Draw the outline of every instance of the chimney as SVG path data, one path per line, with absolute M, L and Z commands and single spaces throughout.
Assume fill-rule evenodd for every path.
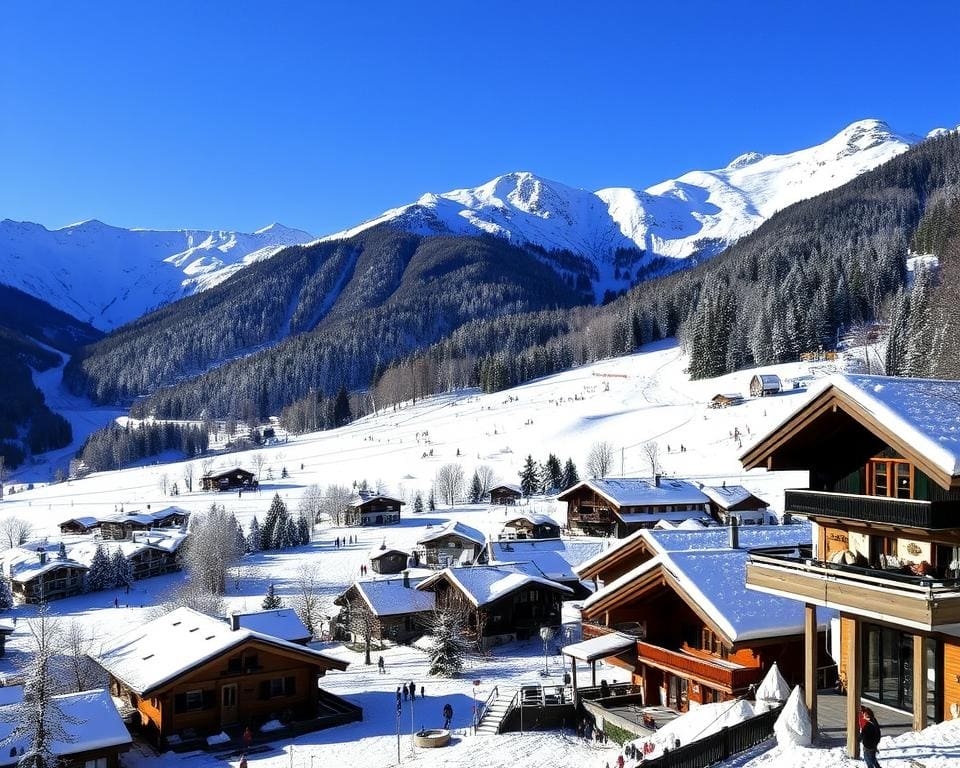
M 660 487 L 661 483 L 661 474 L 657 473 L 654 477 L 656 487 Z
M 41 565 L 42 565 L 46 564 L 47 560 L 47 553 L 44 551 L 40 551 L 39 554 L 39 561 Z
M 229 617 L 230 623 L 230 627 L 231 631 L 238 631 L 240 628 L 239 615 L 236 613 L 231 613 Z
M 729 548 L 734 549 L 739 549 L 739 537 L 738 526 L 736 518 L 732 516 L 729 517 L 728 536 L 728 540 Z
M 409 571 L 405 569 L 402 573 L 402 577 L 403 579 L 402 583 L 404 588 L 410 588 Z

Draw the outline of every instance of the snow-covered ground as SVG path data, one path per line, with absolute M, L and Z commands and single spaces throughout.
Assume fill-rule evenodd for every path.
M 255 514 L 262 520 L 275 492 L 294 509 L 307 486 L 366 480 L 410 501 L 417 490 L 427 495 L 437 468 L 448 462 L 460 462 L 468 477 L 476 466 L 489 463 L 502 482 L 515 482 L 527 453 L 542 462 L 550 452 L 574 459 L 582 472 L 592 442 L 606 440 L 615 446 L 615 474 L 650 474 L 641 447 L 652 439 L 660 445 L 662 470 L 681 476 L 740 483 L 780 507 L 783 488 L 804 483 L 799 474 L 743 473 L 736 458 L 748 443 L 802 402 L 803 389 L 721 410 L 708 409 L 706 403 L 716 392 L 746 392 L 751 370 L 703 382 L 689 382 L 683 371 L 686 362 L 676 344 L 663 343 L 631 356 L 600 362 L 491 395 L 472 391 L 439 396 L 367 417 L 338 430 L 289 438 L 288 442 L 249 452 L 215 456 L 214 470 L 238 465 L 254 468 L 255 452 L 265 458 L 260 491 L 242 494 L 196 492 L 169 497 L 161 489 L 163 475 L 183 488 L 185 462 L 135 467 L 17 493 L 0 503 L 0 517 L 14 515 L 30 519 L 38 534 L 58 535 L 57 523 L 72 517 L 177 505 L 198 513 L 215 503 L 225 505 L 245 526 Z M 364 706 L 365 722 L 305 736 L 294 742 L 294 764 L 307 768 L 313 755 L 328 765 L 389 765 L 397 760 L 393 694 L 398 684 L 411 678 L 426 687 L 427 698 L 414 717 L 414 725 L 436 725 L 443 702 L 450 700 L 457 714 L 455 725 L 462 730 L 470 720 L 471 680 L 481 679 L 477 694 L 484 698 L 494 686 L 514 685 L 524 677 L 535 677 L 543 665 L 540 642 L 501 647 L 492 657 L 473 660 L 460 680 L 442 681 L 427 678 L 425 655 L 412 647 L 386 651 L 388 675 L 381 677 L 354 653 L 336 645 L 331 650 L 353 661 L 348 672 L 328 674 L 324 686 Z M 315 567 L 327 614 L 334 613 L 333 599 L 357 576 L 371 549 L 384 541 L 404 548 L 446 520 L 458 520 L 488 533 L 498 533 L 507 510 L 501 506 L 462 504 L 416 515 L 406 506 L 399 525 L 359 529 L 321 528 L 309 546 L 246 557 L 230 584 L 227 601 L 231 610 L 257 610 L 270 583 L 289 604 L 295 591 L 298 572 L 306 565 Z M 616 760 L 616 751 L 585 744 L 567 733 L 491 737 L 460 736 L 453 747 L 412 756 L 409 737 L 401 741 L 402 762 L 422 766 L 469 765 L 485 768 L 527 761 L 532 753 L 545 765 L 601 767 Z M 163 595 L 186 577 L 175 574 L 137 582 L 129 595 L 114 590 L 55 601 L 53 613 L 78 620 L 96 638 L 112 636 L 146 620 Z M 797 363 L 769 368 L 784 377 L 824 376 L 834 371 L 820 364 Z M 11 653 L 0 661 L 0 673 L 7 673 L 26 647 L 23 623 L 8 643 Z M 280 750 L 250 760 L 250 768 L 279 768 L 290 765 L 290 755 Z M 563 506 L 550 499 L 536 499 L 524 508 L 565 517 Z M 356 542 L 337 548 L 335 538 L 356 535 Z M 35 609 L 21 606 L 13 614 L 27 619 Z M 563 671 L 554 657 L 551 672 L 559 678 Z M 614 670 L 607 669 L 597 675 L 614 680 Z M 194 475 L 200 477 L 200 461 L 194 460 Z M 142 768 L 159 765 L 144 758 Z

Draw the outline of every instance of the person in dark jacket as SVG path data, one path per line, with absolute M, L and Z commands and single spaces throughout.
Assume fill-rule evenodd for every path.
M 864 761 L 868 768 L 881 768 L 877 758 L 877 749 L 881 736 L 881 732 L 875 716 L 872 710 L 863 706 L 861 710 L 862 720 L 860 735 Z
M 446 703 L 443 708 L 442 712 L 444 719 L 443 729 L 449 729 L 453 716 L 453 711 L 452 707 L 450 703 Z

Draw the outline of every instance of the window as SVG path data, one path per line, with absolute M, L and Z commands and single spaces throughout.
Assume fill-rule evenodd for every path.
M 203 690 L 194 690 L 186 692 L 186 711 L 199 710 L 203 708 Z
M 255 653 L 244 655 L 243 668 L 248 671 L 257 669 L 259 668 L 258 657 L 259 656 Z
M 242 660 L 240 656 L 232 657 L 228 660 L 228 672 L 233 673 L 239 673 L 242 668 Z
M 913 487 L 913 468 L 909 462 L 893 460 L 875 459 L 868 463 L 868 493 L 872 495 L 909 499 L 914 498 Z
M 295 678 L 292 676 L 281 678 L 274 678 L 262 681 L 260 685 L 260 699 L 267 699 L 295 695 L 296 689 Z
M 84 768 L 107 768 L 107 762 L 108 762 L 106 757 L 103 757 L 95 759 L 84 761 Z
M 215 693 L 213 690 L 205 691 L 200 689 L 174 694 L 174 712 L 179 713 L 194 712 L 215 707 Z

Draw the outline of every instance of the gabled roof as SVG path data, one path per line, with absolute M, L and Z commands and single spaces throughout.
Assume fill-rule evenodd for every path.
M 276 609 L 236 614 L 240 627 L 291 642 L 306 641 L 312 639 L 312 634 L 307 628 L 294 609 L 290 608 Z
M 421 582 L 416 589 L 425 591 L 429 590 L 442 580 L 446 580 L 461 592 L 476 607 L 481 607 L 500 599 L 518 590 L 532 585 L 541 586 L 560 592 L 574 594 L 570 588 L 538 575 L 528 572 L 521 566 L 492 566 L 488 565 L 447 568 Z
M 522 490 L 520 486 L 516 484 L 508 483 L 501 483 L 489 489 L 488 493 L 500 490 L 508 490 L 513 492 L 519 495 L 522 495 Z
M 823 386 L 811 390 L 809 398 L 775 427 L 742 454 L 741 461 L 747 469 L 768 465 L 781 468 L 774 459 L 780 451 L 814 422 L 827 414 L 842 411 L 881 441 L 918 465 L 922 471 L 944 488 L 960 486 L 960 381 L 952 381 L 861 375 L 838 375 L 830 378 Z
M 71 567 L 86 570 L 87 566 L 69 556 L 65 559 L 59 559 L 59 544 L 43 543 L 45 544 L 31 544 L 7 550 L 0 554 L 0 571 L 10 577 L 11 581 L 22 583 L 28 582 L 44 574 L 61 567 Z M 42 553 L 45 553 L 45 563 L 40 562 Z
M 399 554 L 408 557 L 410 553 L 408 550 L 382 544 L 382 545 L 371 548 L 368 553 L 369 559 L 373 560 L 393 554 Z
M 229 624 L 186 607 L 181 607 L 163 616 L 104 642 L 98 653 L 91 655 L 105 670 L 141 696 L 162 688 L 178 679 L 193 669 L 228 652 L 245 642 L 256 641 L 288 655 L 294 655 L 308 662 L 340 670 L 346 669 L 346 662 L 294 643 L 259 632 L 243 628 L 231 630 Z
M 642 600 L 645 592 L 662 582 L 671 588 L 700 617 L 731 644 L 753 640 L 803 634 L 804 607 L 802 602 L 750 590 L 745 586 L 746 567 L 750 553 L 745 549 L 713 549 L 670 552 L 663 552 L 620 577 L 587 599 L 583 605 L 583 616 L 588 619 L 623 602 Z M 828 626 L 832 612 L 817 615 L 820 626 Z
M 409 586 L 404 586 L 402 576 L 392 576 L 388 578 L 358 580 L 334 601 L 342 606 L 349 591 L 354 590 L 367 605 L 373 614 L 380 617 L 387 616 L 423 613 L 434 609 L 434 593 L 422 592 L 416 589 L 425 577 L 409 577 Z
M 463 539 L 468 540 L 482 546 L 486 541 L 486 537 L 483 533 L 476 529 L 460 522 L 449 521 L 442 526 L 426 533 L 417 542 L 417 544 L 423 544 L 443 538 L 451 535 L 458 536 Z
M 56 696 L 51 699 L 52 707 L 64 716 L 57 721 L 67 739 L 63 741 L 52 739 L 50 750 L 54 756 L 63 757 L 89 751 L 130 746 L 132 739 L 123 722 L 109 693 L 101 688 Z M 0 742 L 9 737 L 17 723 L 12 718 L 16 717 L 23 690 L 21 686 L 16 686 L 20 693 L 18 700 L 0 708 Z M 21 757 L 11 755 L 12 750 L 19 752 L 30 749 L 29 739 L 25 737 L 10 743 L 6 743 L 0 751 L 0 766 L 15 765 Z
M 576 491 L 584 487 L 589 488 L 619 507 L 634 506 L 648 506 L 678 504 L 706 504 L 709 500 L 692 482 L 683 479 L 662 477 L 659 482 L 642 478 L 601 478 L 584 480 L 558 496 L 558 500 L 565 501 Z
M 487 549 L 490 563 L 532 563 L 540 573 L 551 580 L 568 581 L 579 580 L 574 569 L 587 559 L 595 556 L 605 545 L 605 540 L 597 539 L 524 539 L 520 540 L 501 540 L 488 542 Z
M 543 513 L 516 513 L 505 518 L 503 525 L 506 526 L 512 523 L 520 521 L 527 521 L 534 525 L 551 525 L 559 527 L 559 523 L 555 519 L 548 515 Z
M 61 526 L 72 523 L 76 523 L 85 528 L 89 528 L 97 526 L 100 521 L 97 517 L 91 516 L 81 516 L 79 517 L 71 518 L 58 524 Z
M 252 477 L 256 474 L 238 466 L 229 470 L 213 473 L 208 473 L 203 475 L 203 479 L 217 479 L 230 476 L 231 475 L 238 472 Z
M 378 501 L 383 501 L 392 502 L 402 506 L 406 503 L 402 500 L 391 497 L 384 494 L 380 494 L 368 491 L 359 491 L 348 501 L 348 506 L 353 507 L 360 507 Z
M 754 498 L 758 504 L 757 509 L 769 507 L 769 504 L 753 494 L 743 486 L 736 485 L 709 486 L 705 485 L 700 489 L 709 499 L 723 509 L 728 510 L 734 506 Z

